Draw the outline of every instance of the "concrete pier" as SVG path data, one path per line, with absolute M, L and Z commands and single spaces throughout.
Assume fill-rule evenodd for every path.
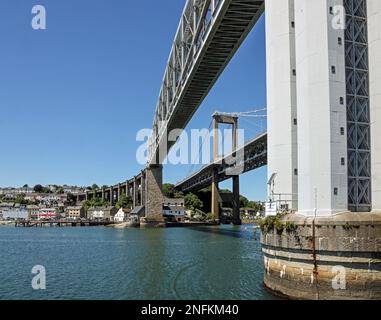
M 330 217 L 320 217 L 316 218 L 299 215 L 291 215 L 284 218 L 283 222 L 288 225 L 288 230 L 284 229 L 280 231 L 275 228 L 269 232 L 262 232 L 261 241 L 263 248 L 265 273 L 264 284 L 275 293 L 295 299 L 381 299 L 381 214 L 369 213 L 352 213 L 348 212 Z

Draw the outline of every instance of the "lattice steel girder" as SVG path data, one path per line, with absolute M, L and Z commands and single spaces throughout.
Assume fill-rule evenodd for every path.
M 166 145 L 166 134 L 173 129 L 183 129 L 189 121 L 217 79 L 257 21 L 264 10 L 264 0 L 188 0 L 184 9 L 167 64 L 153 122 L 153 133 L 149 141 L 149 162 L 163 161 L 174 142 L 168 142 L 163 153 L 158 157 L 159 145 Z

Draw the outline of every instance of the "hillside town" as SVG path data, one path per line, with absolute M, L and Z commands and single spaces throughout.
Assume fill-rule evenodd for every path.
M 10 224 L 16 221 L 63 221 L 70 222 L 93 221 L 112 223 L 116 224 L 128 221 L 138 221 L 140 217 L 139 208 L 133 208 L 132 198 L 122 197 L 113 207 L 108 202 L 101 199 L 96 199 L 78 202 L 76 195 L 81 192 L 99 187 L 95 185 L 87 187 L 50 185 L 46 186 L 37 185 L 33 187 L 25 186 L 18 188 L 0 188 L 0 221 L 4 224 Z M 163 204 L 163 215 L 167 222 L 199 222 L 208 221 L 210 215 L 207 202 L 208 197 L 201 193 L 197 195 L 191 193 L 186 195 L 176 192 L 173 185 L 165 184 L 163 188 L 164 199 Z M 242 200 L 241 217 L 245 220 L 251 221 L 263 213 L 263 204 L 252 202 L 241 196 Z M 229 206 L 229 192 L 221 192 L 221 212 L 222 222 L 228 223 L 233 211 Z M 208 190 L 202 190 L 207 196 Z

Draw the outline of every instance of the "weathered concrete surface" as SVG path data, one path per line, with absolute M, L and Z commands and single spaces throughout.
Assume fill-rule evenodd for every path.
M 145 194 L 144 198 L 145 200 L 145 217 L 141 218 L 140 225 L 142 227 L 165 227 L 165 224 L 163 216 L 163 205 L 162 182 L 162 165 L 151 165 L 146 169 L 145 174 L 144 192 Z
M 290 232 L 273 230 L 266 234 L 262 232 L 261 239 L 265 269 L 264 283 L 266 287 L 275 292 L 296 299 L 381 299 L 381 213 L 344 213 L 327 218 L 316 218 L 314 229 L 312 224 L 313 218 L 296 215 L 289 215 L 282 220 L 295 224 L 295 230 Z

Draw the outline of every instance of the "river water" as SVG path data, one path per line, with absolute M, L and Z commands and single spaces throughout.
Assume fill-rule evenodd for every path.
M 0 227 L 0 263 L 1 267 L 0 288 L 0 299 L 172 299 L 254 299 L 276 299 L 262 287 L 263 273 L 263 265 L 258 232 L 250 225 L 236 227 L 230 226 L 187 228 L 145 229 L 120 229 L 91 227 L 63 228 L 28 228 Z M 33 290 L 32 285 L 32 268 L 38 264 L 46 269 L 46 290 Z

